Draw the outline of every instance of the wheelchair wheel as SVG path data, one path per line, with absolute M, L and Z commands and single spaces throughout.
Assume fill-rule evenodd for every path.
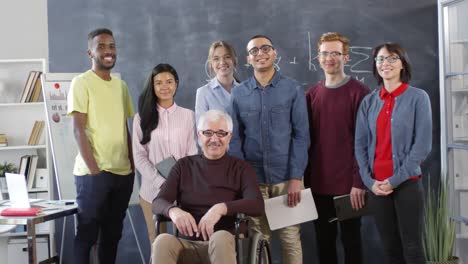
M 255 233 L 252 237 L 251 245 L 250 250 L 250 257 L 249 264 L 270 264 L 271 262 L 271 257 L 269 244 L 267 240 L 263 239 L 261 234 L 259 233 Z

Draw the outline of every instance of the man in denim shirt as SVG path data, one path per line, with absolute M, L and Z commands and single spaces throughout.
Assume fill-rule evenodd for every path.
M 302 178 L 307 162 L 307 154 L 309 143 L 309 133 L 308 120 L 305 97 L 303 91 L 297 82 L 283 76 L 279 72 L 275 71 L 274 64 L 277 54 L 271 40 L 266 36 L 258 35 L 251 38 L 247 46 L 248 55 L 247 60 L 254 70 L 254 75 L 232 90 L 232 114 L 234 126 L 232 139 L 230 145 L 230 154 L 246 160 L 255 168 L 261 191 L 264 199 L 286 194 L 288 195 L 288 205 L 294 208 L 300 201 L 300 192 L 303 187 Z M 300 229 L 298 225 L 280 229 L 279 233 L 282 244 L 283 264 L 302 264 L 302 248 L 300 238 Z M 271 235 L 265 216 L 252 219 L 254 230 L 262 232 L 268 240 Z

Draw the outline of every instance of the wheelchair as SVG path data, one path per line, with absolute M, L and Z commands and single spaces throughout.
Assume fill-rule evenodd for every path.
M 247 228 L 248 222 L 248 218 L 243 214 L 237 214 L 235 224 L 235 234 L 236 252 L 236 256 L 237 264 L 271 264 L 271 254 L 269 242 L 265 239 L 264 239 L 260 233 L 247 231 L 247 234 L 243 234 L 241 231 L 243 226 Z M 159 214 L 155 216 L 156 220 L 156 237 L 160 232 L 160 223 L 165 222 L 171 222 L 171 219 Z M 175 235 L 178 236 L 178 230 L 174 227 L 175 231 Z

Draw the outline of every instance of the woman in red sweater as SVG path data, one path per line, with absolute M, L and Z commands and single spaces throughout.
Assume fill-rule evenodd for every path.
M 411 75 L 411 68 L 406 53 L 400 45 L 395 43 L 386 43 L 376 47 L 373 53 L 375 60 L 373 71 L 378 83 L 383 86 L 365 97 L 360 105 L 356 127 L 355 144 L 355 154 L 359 167 L 361 177 L 364 183 L 372 192 L 370 204 L 375 214 L 376 223 L 383 243 L 385 253 L 390 264 L 424 264 L 425 260 L 423 252 L 421 234 L 423 223 L 423 191 L 420 179 L 422 174 L 420 165 L 430 152 L 432 141 L 432 119 L 430 101 L 426 92 L 421 89 L 408 85 Z

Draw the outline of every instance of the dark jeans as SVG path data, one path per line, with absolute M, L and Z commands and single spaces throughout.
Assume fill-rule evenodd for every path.
M 356 218 L 344 221 L 329 223 L 329 220 L 336 217 L 336 213 L 333 201 L 333 195 L 323 195 L 313 194 L 319 217 L 315 222 L 315 226 L 319 259 L 321 264 L 337 264 L 338 262 L 337 257 L 336 244 L 338 225 L 340 225 L 341 241 L 344 249 L 345 261 L 346 264 L 362 264 L 362 257 L 361 234 L 360 229 L 361 223 L 360 218 Z
M 370 204 L 375 215 L 376 225 L 383 243 L 384 251 L 389 264 L 424 264 L 425 262 L 422 245 L 423 211 L 424 203 L 422 185 L 421 180 L 408 180 L 396 188 L 393 193 L 387 196 L 381 196 L 371 195 Z
M 102 264 L 115 263 L 118 244 L 122 233 L 123 222 L 133 188 L 134 178 L 134 173 L 127 176 L 118 175 L 104 171 L 99 174 L 94 176 L 87 175 L 83 176 L 75 176 L 75 182 L 77 190 L 77 202 L 79 209 L 77 216 L 78 221 L 77 226 L 77 232 L 74 244 L 74 259 L 75 263 L 83 264 L 90 263 L 89 258 L 91 247 L 97 242 L 97 248 L 99 263 Z

